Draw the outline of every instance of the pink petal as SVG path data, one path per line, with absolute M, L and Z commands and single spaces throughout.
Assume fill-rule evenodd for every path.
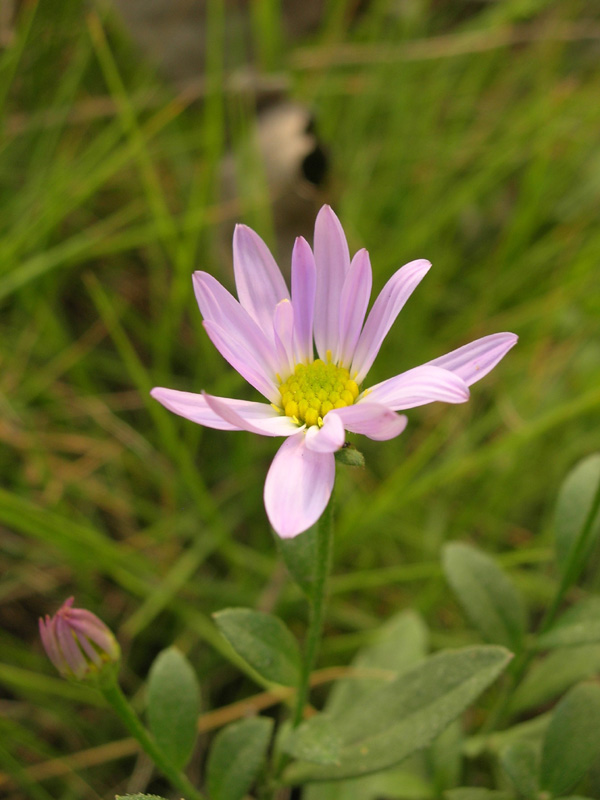
M 276 306 L 273 318 L 273 327 L 276 350 L 278 358 L 278 375 L 284 378 L 293 373 L 295 364 L 294 355 L 294 310 L 290 300 L 283 300 Z
M 280 414 L 267 404 L 246 402 L 239 405 L 234 405 L 226 399 L 215 397 L 205 393 L 204 397 L 209 407 L 217 414 L 232 425 L 236 426 L 241 429 L 261 435 L 270 436 L 290 436 L 296 434 L 302 429 L 288 417 Z
M 345 431 L 344 426 L 340 418 L 330 412 L 324 417 L 323 427 L 312 426 L 306 431 L 305 440 L 307 448 L 313 452 L 326 453 L 334 452 L 340 449 L 343 445 L 345 441 Z
M 213 344 L 230 365 L 251 385 L 271 402 L 277 402 L 279 398 L 277 386 L 271 375 L 275 375 L 276 367 L 272 374 L 263 362 L 257 360 L 253 351 L 247 347 L 245 343 L 220 326 L 207 319 L 203 324 Z
M 377 298 L 370 312 L 358 342 L 354 356 L 351 371 L 355 381 L 359 384 L 363 381 L 375 358 L 388 331 L 402 308 L 418 284 L 432 265 L 427 260 L 417 260 L 407 264 L 401 268 L 390 278 Z
M 64 664 L 58 646 L 55 629 L 55 619 L 47 615 L 45 619 L 39 618 L 39 628 L 40 634 L 44 648 L 49 658 L 58 671 L 62 673 L 64 670 Z
M 60 650 L 63 657 L 64 661 L 73 674 L 77 677 L 82 677 L 85 673 L 87 669 L 87 663 L 83 654 L 75 640 L 71 629 L 67 622 L 59 615 L 56 619 L 56 634 Z
M 380 403 L 395 411 L 412 408 L 431 402 L 438 401 L 449 403 L 459 403 L 466 402 L 469 398 L 469 390 L 465 382 L 458 375 L 443 369 L 429 365 L 423 365 L 384 381 L 367 389 L 363 395 L 366 402 L 373 402 Z
M 298 361 L 306 363 L 313 360 L 313 325 L 316 289 L 316 268 L 313 252 L 304 238 L 300 237 L 296 239 L 292 255 L 291 279 L 292 291 L 292 303 L 294 311 L 295 338 L 296 356 Z
M 268 336 L 263 331 L 240 304 L 217 280 L 207 273 L 197 270 L 193 276 L 193 283 L 197 301 L 204 320 L 216 324 L 227 333 L 230 338 L 242 342 L 246 350 L 251 352 L 255 361 L 261 364 L 264 372 L 271 377 L 275 375 L 277 362 L 273 340 L 272 313 L 269 322 Z
M 272 320 L 275 307 L 282 299 L 289 299 L 289 293 L 282 275 L 269 249 L 262 239 L 251 229 L 244 225 L 237 225 L 233 236 L 233 262 L 237 293 L 241 304 L 253 319 L 269 337 L 272 329 Z
M 349 249 L 343 229 L 337 217 L 330 207 L 325 204 L 320 211 L 315 222 L 314 251 L 317 274 L 317 289 L 315 303 L 314 330 L 315 343 L 319 356 L 326 362 L 328 349 L 334 356 L 338 348 L 340 298 L 346 275 L 350 267 Z
M 264 492 L 264 498 L 267 515 L 272 526 L 278 535 L 283 538 L 292 538 L 311 527 L 319 518 L 326 507 L 332 492 L 335 476 L 335 461 L 333 453 L 318 453 L 307 449 L 304 433 L 286 439 L 275 456 L 267 475 Z
M 403 432 L 407 423 L 407 418 L 402 415 L 398 415 L 384 405 L 364 401 L 351 406 L 330 411 L 327 416 L 334 415 L 339 416 L 346 430 L 355 433 L 364 435 L 371 439 L 380 441 L 394 438 Z
M 485 336 L 427 363 L 450 371 L 462 378 L 469 386 L 483 377 L 494 368 L 507 353 L 518 342 L 518 336 L 508 332 L 504 332 Z
M 372 285 L 372 272 L 368 252 L 364 249 L 360 249 L 354 256 L 341 293 L 340 308 L 339 348 L 334 361 L 342 366 L 350 367 L 363 324 L 370 296 Z
M 87 655 L 91 662 L 97 666 L 100 666 L 102 662 L 102 659 L 100 655 L 87 638 L 86 636 L 78 636 L 77 641 L 78 645 L 83 651 L 85 655 Z
M 206 427 L 222 430 L 241 430 L 241 428 L 233 425 L 226 421 L 209 407 L 203 395 L 160 387 L 156 387 L 150 391 L 151 396 L 159 402 L 166 408 L 176 414 Z M 230 402 L 245 402 L 231 400 Z

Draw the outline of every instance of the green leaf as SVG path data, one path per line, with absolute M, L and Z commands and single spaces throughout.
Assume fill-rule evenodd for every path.
M 283 539 L 279 536 L 275 536 L 276 543 L 287 569 L 300 588 L 309 599 L 313 599 L 315 575 L 315 567 L 317 556 L 317 526 L 316 524 L 303 533 L 290 539 Z
M 317 714 L 290 732 L 283 745 L 284 751 L 296 758 L 318 764 L 335 764 L 339 763 L 342 740 L 334 721 L 325 714 Z
M 389 680 L 398 676 L 426 657 L 428 642 L 428 633 L 426 625 L 420 616 L 412 611 L 402 611 L 389 619 L 375 633 L 373 642 L 360 650 L 350 665 L 357 673 L 376 670 L 382 670 L 381 677 L 345 678 L 334 683 L 326 704 L 326 710 L 332 716 L 337 716 L 351 705 L 362 701 L 367 694 L 381 686 L 383 680 Z
M 487 641 L 504 645 L 516 651 L 521 649 L 526 623 L 526 615 L 521 596 L 512 582 L 493 560 L 475 548 L 461 543 L 451 543 L 444 548 L 443 565 L 447 580 L 457 596 L 467 616 Z
M 500 761 L 502 766 L 512 782 L 517 792 L 524 797 L 531 798 L 537 797 L 539 790 L 539 777 L 540 747 L 531 741 L 521 740 L 512 743 L 502 751 Z
M 466 787 L 461 787 L 444 792 L 444 796 L 445 800 L 513 800 L 512 795 L 507 792 L 492 790 L 484 788 Z
M 584 536 L 589 531 L 589 545 L 585 548 L 588 552 L 600 534 L 600 511 L 597 507 L 592 520 L 591 515 L 600 486 L 600 454 L 593 454 L 576 465 L 563 482 L 558 494 L 555 515 L 555 541 L 559 568 L 564 572 Z
M 562 615 L 552 628 L 539 638 L 536 643 L 537 649 L 549 649 L 557 647 L 569 647 L 588 644 L 600 643 L 600 597 L 592 597 L 579 603 L 571 608 Z
M 241 800 L 251 787 L 265 761 L 274 722 L 267 717 L 252 717 L 232 724 L 224 728 L 216 735 L 209 754 L 207 766 L 207 784 L 211 800 Z
M 460 782 L 463 764 L 463 749 L 464 739 L 463 728 L 459 719 L 452 722 L 433 742 L 427 754 L 428 767 L 432 777 L 437 797 L 446 789 L 457 786 Z
M 171 647 L 161 652 L 154 661 L 150 670 L 148 685 L 148 720 L 150 729 L 158 745 L 169 759 L 179 768 L 185 766 L 190 758 L 197 736 L 197 725 L 200 701 L 200 692 L 196 676 L 191 666 L 183 654 L 175 648 Z
M 328 780 L 359 776 L 391 767 L 418 750 L 427 746 L 486 688 L 495 680 L 511 658 L 511 654 L 501 647 L 482 646 L 441 653 L 423 661 L 419 665 L 390 683 L 372 691 L 364 701 L 350 706 L 336 717 L 334 723 L 342 742 L 339 764 L 319 765 L 303 761 L 294 762 L 285 770 L 283 778 L 286 783 L 296 784 L 314 780 Z
M 298 645 L 295 638 L 281 620 L 273 615 L 244 608 L 233 608 L 220 611 L 213 615 L 218 628 L 234 649 L 256 672 L 268 681 L 287 686 L 296 686 L 299 680 L 301 660 Z
M 134 794 L 118 795 L 115 796 L 115 800 L 166 800 L 163 797 L 151 794 L 135 793 Z
M 431 785 L 420 775 L 400 767 L 346 781 L 317 782 L 306 785 L 302 790 L 302 800 L 379 800 L 383 798 L 387 800 L 432 800 L 436 796 Z
M 512 714 L 517 714 L 540 706 L 557 697 L 577 682 L 594 676 L 600 669 L 600 645 L 588 645 L 584 646 L 556 650 L 534 665 L 529 671 L 512 696 L 509 707 Z
M 541 787 L 555 796 L 564 794 L 581 780 L 600 753 L 600 686 L 591 683 L 579 685 L 571 689 L 559 703 L 555 709 L 543 743 L 540 777 Z

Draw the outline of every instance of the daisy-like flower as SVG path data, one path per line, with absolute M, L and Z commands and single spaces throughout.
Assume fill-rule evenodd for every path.
M 435 401 L 462 403 L 469 399 L 469 386 L 487 374 L 518 340 L 512 332 L 488 335 L 436 359 L 370 387 L 364 382 L 384 339 L 403 306 L 432 264 L 425 260 L 412 261 L 401 268 L 388 280 L 366 317 L 372 284 L 372 271 L 367 251 L 361 248 L 351 260 L 346 238 L 339 220 L 329 206 L 323 206 L 316 219 L 313 251 L 304 238 L 297 238 L 292 256 L 291 293 L 265 242 L 247 226 L 237 225 L 233 240 L 233 259 L 238 301 L 211 275 L 199 270 L 193 275 L 194 289 L 208 336 L 224 358 L 266 399 L 267 403 L 225 398 L 161 388 L 152 389 L 152 396 L 174 413 L 204 426 L 229 431 L 245 430 L 262 435 L 285 438 L 268 471 L 264 492 L 265 507 L 270 523 L 281 538 L 291 538 L 303 532 L 318 520 L 330 499 L 335 477 L 335 452 L 344 445 L 346 431 L 382 441 L 398 436 L 408 424 L 405 416 L 395 413 Z
M 46 615 L 45 619 L 39 618 L 39 629 L 43 645 L 49 658 L 62 676 L 79 680 L 93 678 L 108 664 L 116 664 L 120 659 L 120 647 L 115 637 L 108 627 L 94 614 L 86 609 L 73 608 L 74 597 L 69 597 L 53 616 Z

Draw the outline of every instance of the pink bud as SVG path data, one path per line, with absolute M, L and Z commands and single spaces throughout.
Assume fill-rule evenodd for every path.
M 48 614 L 44 619 L 40 618 L 39 625 L 41 639 L 48 656 L 62 676 L 81 680 L 91 677 L 109 663 L 114 664 L 120 660 L 120 647 L 112 632 L 98 617 L 88 610 L 73 608 L 74 597 L 68 598 L 52 618 Z

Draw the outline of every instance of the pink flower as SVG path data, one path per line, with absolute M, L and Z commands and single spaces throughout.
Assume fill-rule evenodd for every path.
M 313 252 L 304 238 L 297 238 L 292 256 L 291 294 L 269 249 L 256 233 L 244 225 L 237 225 L 233 241 L 234 270 L 239 303 L 213 276 L 199 270 L 193 274 L 194 287 L 206 331 L 220 353 L 268 402 L 255 402 L 159 388 L 152 389 L 152 396 L 173 412 L 199 424 L 223 430 L 247 430 L 262 435 L 285 438 L 268 471 L 264 493 L 265 508 L 272 526 L 282 538 L 294 537 L 314 524 L 327 506 L 336 474 L 334 453 L 344 445 L 346 431 L 385 441 L 401 434 L 407 423 L 406 417 L 395 412 L 435 401 L 462 403 L 469 399 L 469 386 L 487 374 L 518 340 L 512 332 L 488 335 L 436 359 L 368 388 L 363 383 L 384 339 L 403 306 L 431 266 L 427 260 L 416 260 L 405 265 L 388 280 L 364 321 L 373 281 L 368 252 L 360 249 L 351 261 L 343 227 L 330 207 L 324 205 L 316 219 Z
M 39 629 L 43 645 L 49 658 L 63 677 L 80 680 L 95 676 L 107 663 L 116 664 L 120 659 L 120 647 L 112 632 L 98 617 L 88 610 L 73 608 L 74 597 L 67 599 L 53 617 L 46 615 L 45 619 L 39 618 Z

